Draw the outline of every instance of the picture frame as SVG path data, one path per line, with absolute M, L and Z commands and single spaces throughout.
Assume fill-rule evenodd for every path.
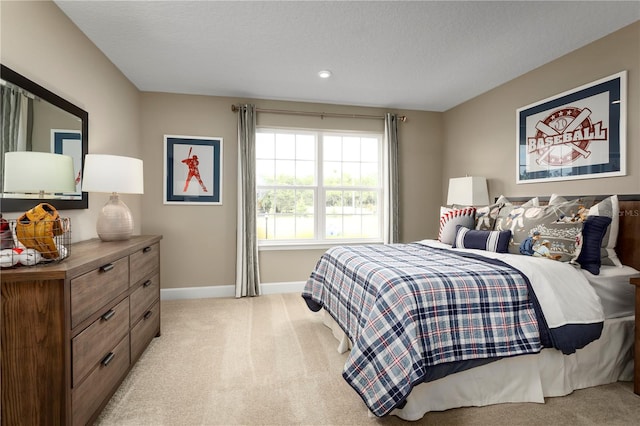
M 516 174 L 517 184 L 579 179 L 600 178 L 626 175 L 626 82 L 627 70 L 609 76 L 517 109 L 516 114 L 517 125 Z
M 185 205 L 222 205 L 222 193 L 223 139 L 219 137 L 204 137 L 194 136 L 164 135 L 164 204 Z
M 73 162 L 75 185 L 76 191 L 69 193 L 55 194 L 62 199 L 82 199 L 82 176 L 83 154 L 83 149 L 82 132 L 78 130 L 51 129 L 51 144 L 50 151 L 53 153 L 67 155 L 72 157 Z

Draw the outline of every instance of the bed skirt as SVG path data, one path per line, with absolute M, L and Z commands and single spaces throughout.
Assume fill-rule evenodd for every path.
M 504 359 L 485 365 L 460 372 L 432 382 L 423 383 L 413 388 L 403 409 L 394 409 L 391 414 L 410 421 L 420 420 L 426 412 L 473 406 L 483 406 L 501 403 L 525 402 L 544 403 L 544 398 L 568 395 L 575 390 L 612 383 L 618 381 L 632 381 L 633 375 L 634 315 L 622 318 L 610 319 L 605 321 L 601 337 L 573 354 L 565 355 L 554 349 L 545 349 L 538 354 L 524 355 Z M 350 349 L 349 339 L 333 319 L 323 310 L 323 321 L 332 331 L 338 342 L 338 352 L 343 353 Z

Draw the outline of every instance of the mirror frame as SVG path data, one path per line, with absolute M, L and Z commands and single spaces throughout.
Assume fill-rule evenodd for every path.
M 81 169 L 83 170 L 85 156 L 88 152 L 88 113 L 84 110 L 63 98 L 16 72 L 4 65 L 0 64 L 0 78 L 22 88 L 36 96 L 65 111 L 81 119 L 82 149 Z M 34 207 L 34 202 L 43 201 L 50 201 L 58 210 L 79 209 L 88 209 L 88 192 L 82 192 L 82 198 L 77 200 L 28 198 L 0 198 L 0 211 L 5 212 L 17 212 L 26 211 Z

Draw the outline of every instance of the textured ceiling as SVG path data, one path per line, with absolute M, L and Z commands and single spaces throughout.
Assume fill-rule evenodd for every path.
M 437 111 L 444 111 L 640 19 L 640 1 L 586 1 L 495 1 L 212 1 L 53 1 L 141 91 L 149 91 L 327 103 Z M 322 81 L 316 74 L 323 69 L 331 69 L 333 77 Z

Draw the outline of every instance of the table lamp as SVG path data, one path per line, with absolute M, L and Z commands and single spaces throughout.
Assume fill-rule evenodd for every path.
M 468 177 L 452 178 L 449 180 L 449 184 L 447 202 L 448 206 L 454 204 L 468 206 L 481 206 L 489 204 L 487 185 L 486 178 L 482 177 L 476 177 L 466 176 Z
M 130 238 L 133 232 L 134 224 L 131 212 L 124 202 L 120 200 L 119 194 L 143 194 L 143 161 L 135 158 L 121 156 L 98 154 L 86 154 L 85 159 L 82 184 L 82 190 L 89 192 L 100 192 L 111 193 L 110 198 L 99 213 L 96 226 L 97 233 L 101 240 L 106 241 L 126 240 Z
M 44 199 L 44 194 L 69 193 L 76 193 L 75 175 L 72 156 L 45 152 L 25 151 L 5 152 L 3 193 L 38 194 L 38 199 Z

